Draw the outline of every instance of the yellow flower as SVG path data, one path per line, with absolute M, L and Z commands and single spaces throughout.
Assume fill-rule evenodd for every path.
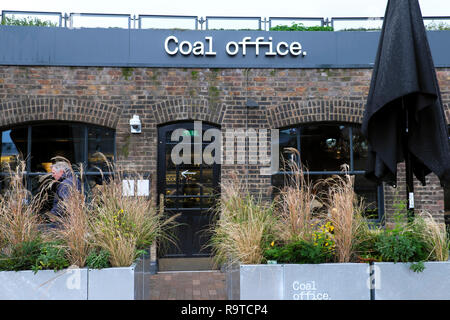
M 270 245 L 273 247 L 274 245 L 274 241 L 272 241 Z

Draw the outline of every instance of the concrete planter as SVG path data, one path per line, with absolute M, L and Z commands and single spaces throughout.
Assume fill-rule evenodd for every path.
M 410 263 L 374 263 L 374 300 L 450 300 L 450 261 L 446 262 L 425 262 L 425 271 L 418 273 L 410 270 Z
M 149 281 L 144 281 L 145 277 L 150 275 L 153 271 L 152 264 L 148 255 L 145 255 L 137 260 L 133 265 L 129 267 L 98 269 L 67 269 L 56 272 L 49 270 L 38 271 L 35 275 L 32 271 L 8 271 L 0 272 L 0 300 L 137 300 L 148 299 L 150 294 L 149 285 Z
M 282 264 L 260 265 L 234 265 L 226 268 L 227 275 L 226 279 L 228 299 L 235 300 L 239 299 L 244 300 L 329 300 L 371 300 L 371 283 L 370 278 L 371 268 L 368 264 L 352 263 L 334 263 L 332 264 Z
M 410 263 L 393 263 L 389 262 L 375 263 L 371 265 L 360 263 L 306 264 L 236 265 L 226 267 L 226 282 L 228 299 L 233 300 L 331 300 L 424 300 L 450 300 L 450 261 L 446 262 L 425 262 L 425 271 L 418 273 L 410 270 Z
M 88 284 L 87 280 L 88 274 L 88 269 L 67 269 L 56 272 L 49 270 L 38 271 L 35 275 L 33 271 L 6 271 L 0 272 L 0 300 L 87 300 Z

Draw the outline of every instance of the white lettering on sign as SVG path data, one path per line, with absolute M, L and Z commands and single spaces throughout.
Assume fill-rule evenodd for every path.
M 306 56 L 306 51 L 302 50 L 302 45 L 296 41 L 289 43 L 282 41 L 274 45 L 272 37 L 269 37 L 267 42 L 264 37 L 258 37 L 252 42 L 252 37 L 246 36 L 240 42 L 230 41 L 226 44 L 225 49 L 226 53 L 230 56 L 234 56 L 240 53 L 246 57 L 248 48 L 253 47 L 255 48 L 255 55 L 258 56 L 264 47 L 264 56 L 285 56 L 289 54 L 293 56 Z M 188 56 L 192 54 L 195 56 L 214 56 L 218 53 L 213 50 L 213 38 L 210 36 L 204 38 L 204 41 L 196 41 L 193 43 L 187 40 L 180 41 L 177 37 L 172 35 L 166 38 L 164 44 L 164 48 L 167 54 L 174 56 L 180 53 L 181 55 Z
M 170 55 L 176 55 L 179 51 L 183 55 L 190 55 L 191 53 L 196 56 L 214 56 L 217 54 L 213 50 L 213 46 L 212 37 L 205 37 L 205 43 L 198 41 L 194 42 L 194 44 L 186 40 L 179 43 L 177 36 L 170 36 L 165 39 L 164 46 L 166 53 Z M 207 47 L 207 51 L 205 53 L 205 46 Z
M 293 299 L 296 300 L 329 300 L 330 298 L 328 293 L 324 292 L 318 292 L 315 281 L 308 281 L 304 282 L 294 281 L 292 285 L 292 287 L 295 292 L 293 295 Z

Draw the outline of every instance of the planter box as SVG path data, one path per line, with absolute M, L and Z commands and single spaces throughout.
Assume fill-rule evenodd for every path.
M 409 269 L 411 263 L 374 263 L 375 287 L 375 300 L 443 300 L 450 300 L 450 261 L 446 262 L 424 262 L 425 268 L 424 272 L 416 273 Z
M 88 269 L 67 269 L 56 272 L 49 270 L 38 271 L 35 275 L 33 271 L 6 271 L 0 272 L 0 299 L 5 300 L 86 300 L 88 289 L 87 277 Z
M 231 266 L 226 268 L 227 275 L 226 279 L 228 299 L 233 300 L 326 300 L 371 300 L 371 287 L 370 280 L 371 268 L 368 264 L 354 263 L 333 263 L 331 264 L 291 264 L 249 265 Z
M 149 299 L 150 294 L 148 277 L 154 272 L 153 267 L 149 255 L 145 255 L 136 261 L 133 265 L 129 267 L 98 269 L 67 269 L 56 272 L 49 270 L 38 271 L 35 275 L 32 271 L 8 271 L 0 272 L 0 300 L 136 300 Z

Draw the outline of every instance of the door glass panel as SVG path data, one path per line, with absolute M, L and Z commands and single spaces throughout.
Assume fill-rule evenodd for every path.
M 114 157 L 114 130 L 106 128 L 88 127 L 88 170 L 95 170 L 96 167 L 101 169 L 103 172 L 110 171 L 104 161 L 104 158 L 97 153 L 102 153 L 106 158 L 110 162 L 112 162 Z
M 209 143 L 194 144 L 194 138 L 199 136 L 200 133 L 192 129 L 194 123 L 180 123 L 178 128 L 187 128 L 177 142 L 171 140 L 173 130 L 169 130 L 160 132 L 163 144 L 160 143 L 159 158 L 163 166 L 158 174 L 161 174 L 159 180 L 163 189 L 159 192 L 166 194 L 165 201 L 166 208 L 168 213 L 180 212 L 181 216 L 176 220 L 187 225 L 177 228 L 176 232 L 179 237 L 177 243 L 179 248 L 171 247 L 167 256 L 208 256 L 209 252 L 202 249 L 203 245 L 208 241 L 210 235 L 200 232 L 207 227 L 211 220 L 211 216 L 212 212 L 210 208 L 215 205 L 215 192 L 218 182 L 213 179 L 218 176 L 217 172 L 219 164 L 215 165 L 207 165 L 203 164 L 203 150 Z M 186 137 L 190 138 L 190 144 L 185 146 L 180 152 L 179 156 L 183 156 L 182 152 L 186 151 L 190 153 L 187 163 L 174 164 L 171 157 L 173 147 L 187 138 Z M 211 195 L 211 197 L 205 197 L 205 195 Z

